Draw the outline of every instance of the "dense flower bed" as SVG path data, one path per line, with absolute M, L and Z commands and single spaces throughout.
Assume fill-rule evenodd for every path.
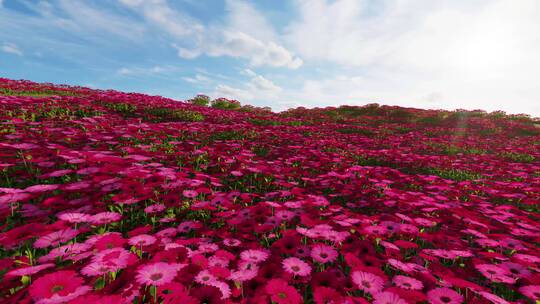
M 226 110 L 150 96 L 0 79 L 0 278 L 1 303 L 380 303 L 538 303 L 540 297 L 540 138 L 538 121 L 525 116 L 512 116 L 501 113 L 426 111 L 374 105 L 306 110 L 301 108 L 278 114 L 261 111 Z

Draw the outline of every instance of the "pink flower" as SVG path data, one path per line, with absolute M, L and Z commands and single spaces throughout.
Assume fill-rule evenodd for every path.
M 148 285 L 159 286 L 172 282 L 176 276 L 178 271 L 182 269 L 186 265 L 180 264 L 171 264 L 162 262 L 158 262 L 152 264 L 146 265 L 140 268 L 137 272 L 136 278 L 137 282 L 144 285 Z
M 217 281 L 217 277 L 214 276 L 210 271 L 206 270 L 201 270 L 195 278 L 195 281 L 199 283 L 204 285 L 208 285 L 211 282 Z
M 258 263 L 263 262 L 269 257 L 269 253 L 266 251 L 253 249 L 249 249 L 242 252 L 241 251 L 240 257 L 242 260 L 247 261 Z
M 198 193 L 197 191 L 193 190 L 184 190 L 183 193 L 182 193 L 184 197 L 189 198 L 193 198 L 197 197 Z
M 427 296 L 429 303 L 434 304 L 457 304 L 462 303 L 464 298 L 459 294 L 453 290 L 445 287 L 433 289 L 427 292 Z
M 119 221 L 121 219 L 121 215 L 119 213 L 113 212 L 101 212 L 90 217 L 90 222 L 95 225 L 102 225 L 110 223 Z
M 423 283 L 420 281 L 413 278 L 401 275 L 397 275 L 393 277 L 393 283 L 397 286 L 404 289 L 413 290 L 421 290 L 423 287 Z
M 332 247 L 327 245 L 321 244 L 317 244 L 312 247 L 311 252 L 311 257 L 312 257 L 314 261 L 324 264 L 325 263 L 334 262 L 338 256 L 338 252 Z
M 302 297 L 295 288 L 287 284 L 287 282 L 282 279 L 272 279 L 266 284 L 265 289 L 266 293 L 270 296 L 271 301 L 280 304 L 298 304 L 302 303 Z
M 9 271 L 6 275 L 7 276 L 30 276 L 39 272 L 45 269 L 56 266 L 52 263 L 47 263 L 45 264 L 39 265 L 20 268 L 13 270 Z
M 382 290 L 384 284 L 384 280 L 380 277 L 374 274 L 368 272 L 358 271 L 354 271 L 351 275 L 352 280 L 360 290 L 369 293 L 373 295 L 377 293 Z
M 141 234 L 130 238 L 128 242 L 130 245 L 137 246 L 148 246 L 153 244 L 157 241 L 156 238 L 150 235 L 145 234 Z
M 100 276 L 116 270 L 115 268 L 111 267 L 110 266 L 103 263 L 98 262 L 94 262 L 89 264 L 82 268 L 80 272 L 84 275 L 89 277 Z
M 408 302 L 402 299 L 397 295 L 396 294 L 391 292 L 385 291 L 386 292 L 381 292 L 377 293 L 373 296 L 374 300 L 372 303 L 375 304 L 408 304 Z
M 52 273 L 43 276 L 34 281 L 30 286 L 28 290 L 29 294 L 36 303 L 43 304 L 54 304 L 67 302 L 87 293 L 91 289 L 89 286 L 83 285 L 84 281 L 73 271 L 60 271 Z
M 90 220 L 90 216 L 87 214 L 75 212 L 70 212 L 66 213 L 63 213 L 57 216 L 61 220 L 62 220 L 66 221 L 70 223 L 80 223 L 87 222 Z
M 307 263 L 300 259 L 295 257 L 291 257 L 284 259 L 282 263 L 285 271 L 291 274 L 301 276 L 308 276 L 311 272 L 311 267 Z
M 152 214 L 154 213 L 158 213 L 166 209 L 165 205 L 161 204 L 153 204 L 155 205 L 151 205 L 145 208 L 144 211 L 146 213 Z
M 509 276 L 511 273 L 506 269 L 497 265 L 489 264 L 480 264 L 475 266 L 477 270 L 481 272 L 484 276 L 494 282 L 513 284 L 515 283 L 515 279 Z
M 497 304 L 509 304 L 511 303 L 498 296 L 489 292 L 482 291 L 477 293 L 481 295 L 481 296 L 488 300 L 492 303 Z
M 111 271 L 116 271 L 125 268 L 129 263 L 130 259 L 135 259 L 135 256 L 131 253 L 123 248 L 118 247 L 109 249 L 106 250 L 102 250 L 92 257 L 92 262 L 96 264 L 102 265 L 106 265 Z
M 52 246 L 56 246 L 62 243 L 68 242 L 76 236 L 77 236 L 79 232 L 73 229 L 67 229 L 53 232 L 41 237 L 34 242 L 34 248 L 46 248 Z
M 522 294 L 531 299 L 536 301 L 540 300 L 540 285 L 527 285 L 529 286 L 524 286 L 519 288 L 519 290 Z

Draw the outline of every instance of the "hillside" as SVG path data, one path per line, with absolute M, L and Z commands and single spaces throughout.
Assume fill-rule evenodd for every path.
M 298 108 L 279 113 L 249 106 L 227 108 L 230 100 L 211 107 L 140 94 L 0 79 L 0 274 L 2 303 L 277 303 L 508 303 L 533 303 L 540 298 L 540 120 L 523 115 L 508 115 L 502 112 L 425 110 L 375 105 L 316 109 Z

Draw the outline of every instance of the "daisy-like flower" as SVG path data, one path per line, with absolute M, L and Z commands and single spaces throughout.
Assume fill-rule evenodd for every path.
M 195 281 L 198 283 L 205 285 L 209 285 L 210 281 L 211 282 L 217 281 L 217 277 L 214 276 L 210 271 L 206 270 L 201 270 L 195 278 Z
M 242 282 L 250 280 L 256 277 L 258 273 L 258 268 L 254 267 L 256 268 L 248 269 L 244 270 L 232 271 L 228 278 L 230 280 L 237 282 Z
M 166 206 L 162 204 L 154 204 L 145 208 L 144 211 L 146 213 L 152 214 L 162 212 L 164 209 L 165 211 Z
M 39 272 L 45 269 L 56 266 L 52 263 L 46 263 L 41 265 L 31 266 L 25 267 L 12 270 L 5 274 L 5 276 L 14 276 L 12 277 L 19 276 L 30 276 Z
M 81 269 L 81 274 L 82 274 L 89 277 L 100 276 L 108 273 L 115 270 L 115 268 L 111 267 L 110 266 L 103 263 L 96 262 L 92 262 Z
M 230 247 L 236 247 L 240 245 L 241 243 L 241 241 L 236 239 L 230 238 L 226 238 L 228 239 L 224 239 L 223 242 L 224 245 Z
M 317 244 L 312 247 L 311 252 L 311 256 L 313 259 L 315 261 L 322 264 L 326 263 L 330 263 L 335 261 L 338 255 L 338 253 L 333 247 L 323 244 Z
M 146 265 L 138 269 L 136 277 L 137 282 L 144 285 L 161 286 L 168 283 L 172 282 L 176 275 L 178 271 L 182 269 L 186 265 L 180 264 L 171 264 L 162 262 L 159 262 L 147 265 Z
M 384 280 L 380 277 L 374 274 L 367 272 L 360 271 L 356 271 L 351 274 L 351 278 L 358 288 L 363 291 L 369 293 L 373 295 L 377 293 L 382 290 L 384 284 Z
M 268 252 L 263 250 L 250 249 L 242 252 L 241 251 L 240 257 L 242 260 L 252 262 L 258 263 L 263 262 L 269 257 L 269 253 Z
M 107 224 L 118 221 L 122 218 L 121 214 L 114 212 L 101 212 L 90 217 L 90 222 L 95 225 L 102 225 Z
M 282 264 L 285 271 L 291 274 L 301 276 L 308 276 L 311 272 L 311 266 L 302 260 L 298 258 L 294 257 L 290 257 L 283 260 Z
M 498 265 L 488 264 L 480 264 L 475 266 L 477 270 L 483 274 L 487 278 L 494 282 L 513 284 L 515 283 L 515 279 L 510 276 L 510 271 Z
M 83 285 L 84 281 L 73 271 L 60 271 L 52 273 L 43 276 L 34 281 L 30 286 L 28 291 L 35 303 L 44 304 L 52 304 L 68 302 L 86 293 L 92 289 L 89 286 Z
M 540 300 L 540 285 L 528 285 L 526 286 L 520 287 L 519 290 L 522 294 L 529 298 L 533 300 L 538 301 Z
M 270 296 L 271 301 L 278 304 L 298 304 L 302 303 L 302 297 L 295 288 L 287 284 L 287 282 L 282 279 L 272 279 L 266 284 L 265 289 L 266 293 Z
M 488 300 L 492 303 L 497 304 L 509 304 L 511 303 L 498 296 L 494 294 L 489 292 L 482 291 L 477 293 L 487 300 Z
M 385 292 L 381 292 L 377 293 L 373 296 L 374 300 L 372 303 L 375 304 L 408 304 L 408 302 L 404 300 L 394 293 L 386 291 Z
M 427 296 L 429 303 L 434 304 L 459 304 L 463 302 L 463 296 L 453 290 L 449 288 L 444 287 L 440 288 L 433 289 L 427 292 Z
M 193 198 L 197 197 L 198 193 L 197 191 L 193 190 L 184 190 L 182 193 L 184 197 L 189 198 Z
M 339 292 L 332 288 L 321 286 L 317 286 L 319 287 L 315 287 L 313 294 L 315 304 L 320 304 L 345 303 L 344 301 L 343 303 L 343 298 Z
M 130 245 L 137 246 L 148 246 L 153 244 L 156 242 L 156 238 L 153 236 L 145 234 L 141 234 L 130 238 L 128 242 Z
M 41 237 L 34 242 L 34 248 L 46 248 L 52 246 L 56 246 L 62 243 L 68 242 L 76 236 L 77 236 L 79 232 L 73 229 L 67 229 L 53 232 Z
M 117 247 L 112 249 L 102 250 L 92 257 L 92 261 L 93 263 L 105 265 L 111 269 L 111 271 L 116 271 L 124 268 L 128 265 L 130 258 L 135 258 L 133 254 L 123 248 Z
M 57 216 L 61 220 L 62 220 L 66 221 L 70 223 L 79 223 L 88 222 L 90 218 L 88 214 L 76 212 L 70 212 L 66 213 L 63 213 Z
M 393 277 L 393 283 L 397 286 L 404 289 L 411 290 L 421 290 L 423 287 L 423 283 L 420 281 L 416 279 L 409 277 L 401 275 L 397 275 Z

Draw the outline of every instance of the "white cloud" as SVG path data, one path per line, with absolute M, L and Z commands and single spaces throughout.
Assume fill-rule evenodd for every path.
M 224 97 L 226 98 L 238 100 L 242 102 L 247 101 L 251 101 L 254 97 L 250 91 L 244 89 L 234 88 L 233 87 L 226 85 L 220 84 L 218 85 L 217 85 L 214 91 L 211 95 L 215 98 Z
M 142 1 L 136 0 L 118 0 L 124 5 L 138 12 L 149 22 L 172 35 L 176 42 L 171 45 L 177 49 L 179 57 L 186 59 L 193 59 L 203 54 L 214 57 L 227 56 L 248 60 L 252 66 L 263 66 L 284 67 L 295 69 L 302 65 L 303 61 L 294 55 L 280 44 L 274 30 L 261 13 L 248 3 L 232 0 L 226 2 L 227 13 L 225 24 L 217 23 L 210 26 L 206 26 L 190 16 L 170 7 L 165 0 Z M 177 45 L 181 42 L 190 46 Z
M 173 67 L 155 66 L 153 67 L 146 68 L 138 67 L 123 67 L 117 70 L 117 74 L 124 76 L 132 76 L 145 75 L 160 74 L 173 70 Z
M 283 91 L 281 87 L 277 85 L 270 80 L 247 69 L 253 76 L 248 83 L 247 83 L 240 88 L 222 84 L 217 85 L 213 92 L 210 95 L 215 98 L 221 97 L 237 99 L 244 104 L 257 104 L 261 105 L 276 101 L 277 99 Z
M 193 77 L 183 77 L 182 79 L 187 82 L 198 85 L 202 85 L 210 83 L 212 80 L 208 77 L 201 74 L 197 74 Z
M 304 96 L 318 100 L 335 100 L 338 104 L 348 102 L 353 98 L 376 99 L 382 103 L 398 103 L 411 106 L 425 107 L 504 109 L 509 112 L 523 112 L 540 114 L 540 89 L 535 76 L 540 68 L 540 25 L 537 18 L 540 13 L 540 2 L 535 0 L 520 0 L 433 1 L 429 0 L 371 1 L 341 0 L 332 1 L 320 0 L 297 0 L 299 17 L 290 23 L 286 30 L 286 40 L 299 55 L 312 63 L 334 64 L 339 72 L 329 73 L 326 79 L 305 80 L 302 90 Z M 361 79 L 355 79 L 355 74 L 363 75 Z M 341 78 L 335 74 L 349 75 Z
M 252 89 L 254 91 L 263 91 L 274 94 L 282 91 L 282 88 L 278 86 L 268 79 L 260 75 L 256 75 L 258 76 L 253 77 L 250 82 L 249 85 Z
M 250 64 L 254 66 L 261 66 L 266 65 L 276 67 L 287 67 L 293 69 L 300 67 L 303 63 L 301 59 L 293 55 L 285 48 L 273 42 L 264 42 L 253 37 L 243 32 L 235 31 L 223 31 L 219 42 L 210 42 L 205 51 L 209 56 L 229 56 L 237 58 L 242 58 L 250 60 Z
M 246 76 L 254 76 L 257 74 L 254 71 L 248 68 L 246 69 L 244 69 L 240 71 L 240 74 Z
M 183 37 L 200 34 L 204 31 L 204 26 L 202 25 L 196 20 L 188 15 L 173 9 L 169 6 L 166 0 L 154 0 L 150 1 L 136 0 L 118 0 L 123 4 L 141 13 L 145 19 L 151 22 L 160 28 L 165 30 L 176 37 Z
M 22 56 L 24 55 L 23 53 L 16 44 L 5 42 L 0 49 L 2 51 L 6 53 L 13 54 L 18 56 Z

